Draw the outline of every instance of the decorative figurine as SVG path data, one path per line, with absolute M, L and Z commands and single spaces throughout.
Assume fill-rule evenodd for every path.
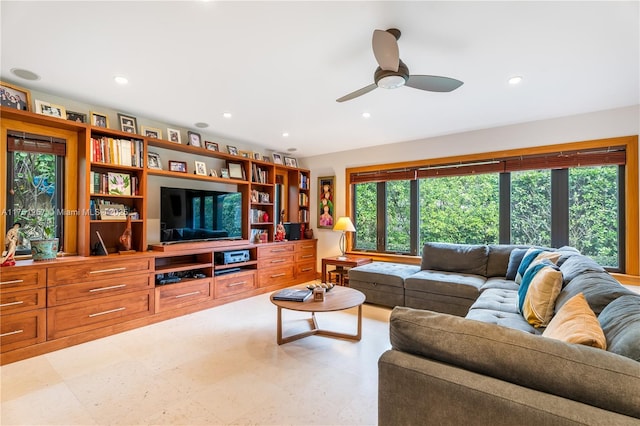
M 286 233 L 286 231 L 283 224 L 281 223 L 279 223 L 276 228 L 276 232 L 274 240 L 277 241 L 284 241 Z
M 128 253 L 126 252 L 131 252 L 132 242 L 132 220 L 131 215 L 127 215 L 126 227 L 124 233 L 118 238 L 122 248 L 121 252 Z
M 2 257 L 0 257 L 0 266 L 12 266 L 16 263 L 14 257 L 19 238 L 19 229 L 22 223 L 16 222 L 11 229 L 7 232 L 6 236 L 5 247 L 6 250 L 2 252 Z

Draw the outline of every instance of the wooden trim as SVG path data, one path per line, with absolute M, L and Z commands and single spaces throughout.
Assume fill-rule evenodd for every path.
M 581 151 L 623 146 L 626 151 L 625 200 L 625 217 L 626 221 L 625 238 L 625 269 L 627 275 L 640 276 L 640 216 L 639 183 L 639 162 L 638 135 L 627 136 L 566 143 L 507 150 L 503 151 L 495 151 L 457 156 L 436 158 L 349 168 L 345 169 L 345 181 L 346 215 L 353 217 L 352 192 L 352 185 L 351 176 L 356 173 L 377 173 L 384 170 L 394 170 L 416 168 L 447 164 L 478 162 L 490 160 L 502 160 L 520 156 L 543 155 L 556 152 Z M 353 247 L 352 236 L 347 234 L 347 250 L 351 252 Z M 398 261 L 404 263 L 413 263 L 406 261 L 402 262 L 408 256 L 400 256 Z M 371 257 L 373 253 L 362 253 L 353 251 L 354 254 L 365 254 Z M 384 255 L 385 260 L 395 257 Z M 374 256 L 382 256 L 378 253 Z

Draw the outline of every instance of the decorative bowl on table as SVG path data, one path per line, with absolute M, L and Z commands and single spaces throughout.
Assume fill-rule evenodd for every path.
M 318 284 L 314 283 L 306 286 L 309 289 L 313 291 L 316 288 L 324 288 L 326 292 L 330 291 L 335 285 L 334 283 L 320 283 Z

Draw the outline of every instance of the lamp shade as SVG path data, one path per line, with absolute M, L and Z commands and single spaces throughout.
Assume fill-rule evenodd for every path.
M 356 232 L 356 230 L 350 218 L 348 217 L 340 217 L 337 221 L 333 228 L 334 231 L 352 232 Z

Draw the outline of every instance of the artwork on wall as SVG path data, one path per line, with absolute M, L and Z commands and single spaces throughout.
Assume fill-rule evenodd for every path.
M 335 221 L 334 187 L 335 183 L 335 176 L 329 177 L 319 177 L 318 180 L 319 204 L 318 221 L 318 228 L 330 229 L 333 228 Z

